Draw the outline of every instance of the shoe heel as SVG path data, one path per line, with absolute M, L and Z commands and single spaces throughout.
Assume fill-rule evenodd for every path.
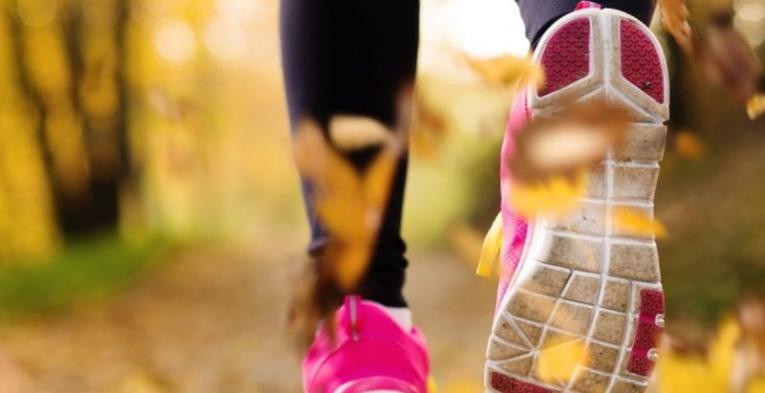
M 613 152 L 589 174 L 589 190 L 573 214 L 557 220 L 537 219 L 520 269 L 499 304 L 487 350 L 485 384 L 489 392 L 549 392 L 576 391 L 582 393 L 644 392 L 655 361 L 658 336 L 663 328 L 664 302 L 656 243 L 653 236 L 629 234 L 612 223 L 613 210 L 623 208 L 635 209 L 653 218 L 653 200 L 666 138 L 669 92 L 666 62 L 656 38 L 642 23 L 622 12 L 610 9 L 585 8 L 565 16 L 555 23 L 541 39 L 534 58 L 545 68 L 547 82 L 543 87 L 530 86 L 527 95 L 532 117 L 552 117 L 567 103 L 602 99 L 623 105 L 633 118 L 624 146 Z M 589 354 L 587 364 L 579 364 L 567 380 L 542 381 L 536 366 L 541 353 L 569 343 L 579 343 Z

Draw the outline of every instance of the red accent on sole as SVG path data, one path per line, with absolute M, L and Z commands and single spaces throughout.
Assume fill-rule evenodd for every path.
M 638 320 L 638 324 L 627 367 L 627 371 L 643 376 L 647 376 L 651 373 L 655 362 L 649 358 L 649 351 L 657 346 L 657 342 L 663 328 L 657 325 L 656 321 L 657 315 L 664 313 L 664 297 L 662 292 L 658 290 L 650 290 L 646 289 L 641 291 L 640 296 L 640 308 Z
M 572 21 L 562 27 L 550 38 L 541 57 L 541 63 L 544 68 L 546 79 L 545 85 L 539 92 L 540 96 L 544 96 L 559 90 L 587 76 L 590 71 L 590 35 L 591 23 L 589 18 L 583 17 Z
M 602 9 L 602 5 L 596 2 L 588 1 L 581 1 L 576 5 L 576 10 L 591 8 L 593 8 Z
M 659 103 L 664 103 L 665 88 L 660 57 L 652 40 L 639 26 L 637 22 L 622 19 L 620 28 L 621 42 L 621 71 L 625 79 L 654 99 Z
M 491 387 L 496 390 L 502 393 L 552 393 L 552 391 L 548 389 L 535 385 L 520 381 L 502 374 L 495 372 L 491 372 Z

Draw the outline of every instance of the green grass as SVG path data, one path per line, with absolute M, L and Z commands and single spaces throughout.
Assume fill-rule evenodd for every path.
M 51 260 L 27 261 L 11 264 L 11 267 L 0 270 L 0 316 L 6 317 L 46 311 L 60 310 L 79 302 L 99 298 L 114 292 L 124 287 L 152 266 L 158 255 L 169 248 L 169 243 L 159 240 L 152 241 L 139 245 L 132 245 L 125 242 L 115 235 L 105 235 L 94 239 L 73 241 Z

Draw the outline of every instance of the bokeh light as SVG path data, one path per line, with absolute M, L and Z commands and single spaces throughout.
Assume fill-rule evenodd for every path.
M 196 51 L 196 39 L 195 32 L 189 24 L 181 20 L 169 20 L 162 23 L 155 31 L 153 37 L 153 43 L 156 50 L 162 58 L 174 63 L 184 63 L 189 61 L 194 55 Z

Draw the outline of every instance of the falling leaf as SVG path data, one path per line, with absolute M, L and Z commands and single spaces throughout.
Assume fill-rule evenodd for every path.
M 695 34 L 694 29 L 691 25 L 690 14 L 685 0 L 659 0 L 662 24 L 673 37 L 682 50 L 694 61 L 709 79 L 724 88 L 737 99 L 746 103 L 750 118 L 754 118 L 762 113 L 762 106 L 757 98 L 757 87 L 763 77 L 763 69 L 758 57 L 741 33 L 736 30 L 733 24 L 733 12 L 727 9 L 713 12 L 699 34 Z
M 572 103 L 553 118 L 542 118 L 532 121 L 523 129 L 514 135 L 515 150 L 506 163 L 514 179 L 527 183 L 538 183 L 554 177 L 568 177 L 603 160 L 609 152 L 618 150 L 623 143 L 629 124 L 630 115 L 623 107 L 610 104 L 600 100 L 583 103 Z
M 428 380 L 427 393 L 437 393 L 437 385 L 434 377 L 429 375 Z
M 557 176 L 543 182 L 530 184 L 511 181 L 502 185 L 505 187 L 510 187 L 513 192 L 509 192 L 511 205 L 518 214 L 527 219 L 540 215 L 550 217 L 558 217 L 570 212 L 576 207 L 578 199 L 585 196 L 588 182 L 586 173 L 582 170 L 572 178 Z
M 588 364 L 588 352 L 585 343 L 581 340 L 570 341 L 562 335 L 552 338 L 539 353 L 537 363 L 537 374 L 540 379 L 546 382 L 555 383 L 559 381 L 566 381 L 572 378 L 578 366 Z
M 743 102 L 750 100 L 757 92 L 757 86 L 762 74 L 762 67 L 756 55 L 745 39 L 735 29 L 732 23 L 732 16 L 726 13 L 713 16 L 710 24 L 705 33 L 699 40 L 697 47 L 695 59 L 708 78 L 725 89 L 735 98 Z
M 314 188 L 315 198 L 315 206 L 318 214 L 334 237 L 347 241 L 351 244 L 362 242 L 369 236 L 364 225 L 365 207 L 363 202 L 359 175 L 349 162 L 328 146 L 318 126 L 312 122 L 306 122 L 300 126 L 295 144 L 296 163 L 302 175 L 309 180 Z
M 619 229 L 633 235 L 661 238 L 666 237 L 666 229 L 662 223 L 640 211 L 635 209 L 624 207 L 614 207 L 613 212 L 613 224 Z
M 722 380 L 718 378 L 710 372 L 710 367 L 705 358 L 697 356 L 686 356 L 677 354 L 670 352 L 664 352 L 659 358 L 657 365 L 658 385 L 658 391 L 667 393 L 680 392 L 707 393 L 720 393 L 728 391 L 727 380 Z
M 389 194 L 391 182 L 394 176 L 399 160 L 403 148 L 397 139 L 389 139 L 380 152 L 378 152 L 374 160 L 367 170 L 363 180 L 362 187 L 363 195 L 366 201 L 367 208 L 366 221 L 371 225 L 379 226 L 383 210 L 386 206 Z
M 661 14 L 661 21 L 663 26 L 673 37 L 683 50 L 687 53 L 692 53 L 693 49 L 693 43 L 692 39 L 693 31 L 689 22 L 690 14 L 684 0 L 659 0 L 659 7 Z
M 740 337 L 740 328 L 734 319 L 729 318 L 722 323 L 715 338 L 712 342 L 708 353 L 706 357 L 676 353 L 665 350 L 659 358 L 657 365 L 659 391 L 668 393 L 675 392 L 718 393 L 731 391 L 731 379 L 736 353 L 736 347 Z
M 730 378 L 734 360 L 736 346 L 741 334 L 741 329 L 735 320 L 731 318 L 725 320 L 720 327 L 716 338 L 711 344 L 708 356 L 711 366 L 711 370 L 714 376 L 724 380 Z
M 537 85 L 542 85 L 545 81 L 543 68 L 530 57 L 502 56 L 486 59 L 479 59 L 463 54 L 463 58 L 468 65 L 483 81 L 505 87 L 514 87 L 518 84 L 533 83 Z
M 675 137 L 675 146 L 678 153 L 681 157 L 688 159 L 696 160 L 702 157 L 704 153 L 704 145 L 697 135 L 687 130 L 680 130 Z
M 591 162 L 601 158 L 608 149 L 610 140 L 605 133 L 590 132 L 594 129 L 580 124 L 571 124 L 555 128 L 535 138 L 529 145 L 529 154 L 531 159 L 536 166 L 545 170 L 553 170 L 572 166 L 584 162 Z
M 417 84 L 417 94 L 408 96 L 412 102 L 411 107 L 414 115 L 411 123 L 410 142 L 410 149 L 412 153 L 425 158 L 432 158 L 446 136 L 449 125 L 447 117 L 448 109 L 444 108 L 444 102 L 439 100 L 444 89 L 444 83 L 438 80 L 433 80 L 426 76 L 419 78 Z
M 424 74 L 419 77 L 417 83 L 417 92 L 414 96 L 414 114 L 411 125 L 410 148 L 412 154 L 428 159 L 436 158 L 448 136 L 458 133 L 477 135 L 498 135 L 503 129 L 506 121 L 507 107 L 513 96 L 509 90 L 491 86 L 479 81 L 461 79 L 455 76 L 439 74 Z
M 343 150 L 355 150 L 373 146 L 378 146 L 384 144 L 388 139 L 392 138 L 392 134 L 389 129 L 377 120 L 363 116 L 341 115 L 336 115 L 331 118 L 329 124 L 329 134 L 333 144 Z
M 756 94 L 749 99 L 747 103 L 747 112 L 749 119 L 753 120 L 761 116 L 765 113 L 765 94 Z
M 402 148 L 397 139 L 389 137 L 363 175 L 337 152 L 327 144 L 318 125 L 314 121 L 306 120 L 299 126 L 295 144 L 296 162 L 301 173 L 311 184 L 314 195 L 314 206 L 317 214 L 328 231 L 330 239 L 323 252 L 323 256 L 332 275 L 341 289 L 348 291 L 352 291 L 366 269 L 382 218 L 383 212 L 387 202 L 388 192 Z M 370 123 L 356 122 L 356 124 L 368 125 Z
M 302 176 L 311 185 L 313 207 L 328 235 L 327 242 L 315 256 L 304 276 L 305 280 L 298 280 L 289 313 L 290 329 L 298 343 L 303 348 L 311 341 L 319 320 L 334 321 L 333 313 L 343 296 L 354 291 L 368 266 L 387 202 L 390 187 L 404 145 L 400 134 L 386 138 L 366 170 L 356 168 L 328 143 L 319 125 L 311 119 L 305 119 L 298 125 L 294 146 L 295 161 Z M 334 335 L 334 323 L 325 324 L 330 336 Z M 355 133 L 343 131 L 343 136 Z M 355 135 L 363 135 L 362 139 L 368 136 L 361 132 Z M 357 124 L 368 125 L 365 121 Z

